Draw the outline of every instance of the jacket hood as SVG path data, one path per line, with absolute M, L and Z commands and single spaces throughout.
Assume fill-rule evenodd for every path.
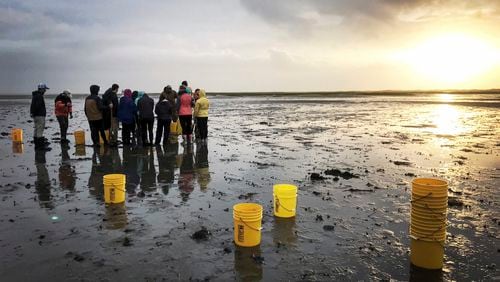
M 200 89 L 199 92 L 199 97 L 202 98 L 206 98 L 206 93 L 204 89 Z
M 124 96 L 130 98 L 132 98 L 132 91 L 129 89 L 125 89 L 123 93 Z
M 93 85 L 91 86 L 90 87 L 90 91 L 91 95 L 98 95 L 100 88 L 98 85 Z

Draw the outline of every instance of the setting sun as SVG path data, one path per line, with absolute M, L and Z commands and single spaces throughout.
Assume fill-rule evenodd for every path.
M 427 40 L 404 53 L 402 59 L 408 63 L 418 73 L 432 80 L 447 83 L 459 83 L 473 78 L 484 73 L 494 66 L 498 59 L 498 55 L 497 51 L 485 41 L 471 36 L 459 34 L 450 34 Z

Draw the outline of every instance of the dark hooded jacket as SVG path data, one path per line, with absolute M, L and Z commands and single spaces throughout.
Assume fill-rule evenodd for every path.
M 44 98 L 44 94 L 40 91 L 38 90 L 32 92 L 32 100 L 30 110 L 30 114 L 33 116 L 46 116 L 46 110 Z
M 154 100 L 151 98 L 146 94 L 144 94 L 138 101 L 137 105 L 140 119 L 154 119 L 154 115 L 153 111 L 154 107 Z
M 170 103 L 167 99 L 163 99 L 156 104 L 155 108 L 155 112 L 157 116 L 158 120 L 171 120 L 172 118 L 172 110 L 173 108 Z
M 102 100 L 103 104 L 108 107 L 107 109 L 103 111 L 103 114 L 104 128 L 107 129 L 111 127 L 111 113 L 113 117 L 117 117 L 118 103 L 118 99 L 117 94 L 112 91 L 112 88 L 109 88 L 103 95 Z M 109 104 L 113 104 L 113 108 L 111 110 L 108 106 Z

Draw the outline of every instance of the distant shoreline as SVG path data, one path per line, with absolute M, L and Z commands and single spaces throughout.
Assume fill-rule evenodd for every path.
M 339 97 L 348 96 L 399 96 L 424 95 L 443 94 L 459 95 L 462 94 L 500 94 L 500 89 L 471 89 L 461 90 L 451 89 L 449 90 L 388 90 L 366 91 L 320 91 L 298 92 L 281 92 L 277 91 L 261 92 L 207 92 L 208 95 L 213 96 L 233 96 L 237 97 L 242 96 L 288 96 L 286 95 L 295 96 L 335 96 Z M 24 93 L 22 94 L 0 94 L 0 99 L 22 98 L 31 97 L 31 94 Z M 90 95 L 87 93 L 76 93 L 72 96 L 79 97 Z M 54 97 L 59 94 L 51 94 L 47 94 L 47 97 Z M 148 93 L 149 95 L 156 96 L 161 93 Z

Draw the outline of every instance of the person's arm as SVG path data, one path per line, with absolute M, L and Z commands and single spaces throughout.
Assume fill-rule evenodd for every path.
M 86 117 L 88 117 L 87 110 L 87 105 L 86 107 L 87 101 L 87 97 L 84 102 L 84 112 Z
M 68 97 L 68 103 L 67 103 L 69 115 L 70 115 L 70 118 L 73 118 L 72 111 L 72 102 L 71 98 Z
M 200 104 L 201 103 L 197 102 L 196 101 L 194 109 L 193 116 L 196 117 L 198 116 L 198 113 L 200 109 Z
M 34 116 L 35 106 L 35 97 L 32 97 L 32 99 L 30 107 L 30 116 L 32 117 Z

